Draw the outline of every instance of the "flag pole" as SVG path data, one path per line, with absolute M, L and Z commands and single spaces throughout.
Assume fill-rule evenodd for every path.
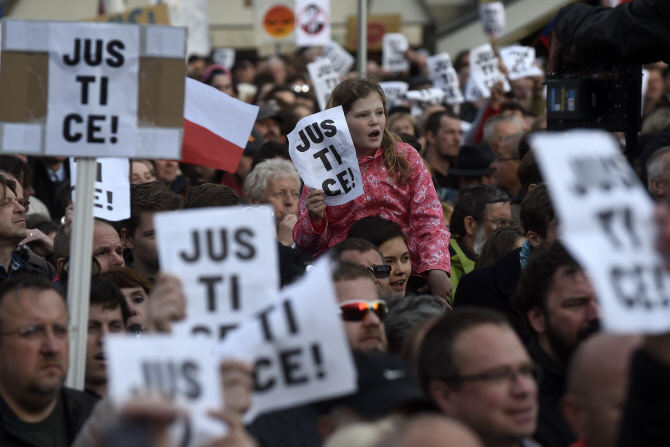
M 357 55 L 358 73 L 361 78 L 367 78 L 367 0 L 358 0 L 358 50 Z

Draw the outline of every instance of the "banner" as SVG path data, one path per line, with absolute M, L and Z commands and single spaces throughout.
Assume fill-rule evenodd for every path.
M 262 209 L 238 206 L 233 207 L 193 209 L 154 214 L 159 259 L 161 270 L 175 274 L 182 282 L 187 300 L 187 317 L 185 321 L 174 325 L 174 334 L 220 339 L 232 328 L 266 304 L 277 292 L 280 282 L 274 217 L 267 206 Z
M 505 76 L 499 69 L 499 61 L 490 44 L 485 44 L 470 51 L 470 68 L 471 66 L 470 76 L 473 80 L 481 94 L 486 98 L 490 97 L 490 88 L 497 82 L 502 81 L 505 92 L 510 91 L 511 88 Z
M 96 172 L 94 202 L 93 212 L 95 217 L 114 222 L 120 221 L 131 217 L 130 200 L 129 160 L 126 158 L 116 158 L 106 157 L 95 160 L 97 167 Z M 75 158 L 70 158 L 70 177 L 73 183 L 72 198 L 73 203 L 76 203 L 76 178 L 77 164 Z
M 317 46 L 327 44 L 331 39 L 331 33 L 330 0 L 296 0 L 295 11 L 296 9 L 296 46 Z
M 274 301 L 231 332 L 219 346 L 220 360 L 237 359 L 248 361 L 254 365 L 255 386 L 252 407 L 249 411 L 251 417 L 269 411 L 287 408 L 354 392 L 357 388 L 357 374 L 337 304 L 337 298 L 332 281 L 329 258 L 325 256 L 307 275 L 281 292 Z
M 561 226 L 561 240 L 586 271 L 597 294 L 602 313 L 602 323 L 607 330 L 617 332 L 637 332 L 656 334 L 670 331 L 670 276 L 665 269 L 663 260 L 655 249 L 655 238 L 658 230 L 654 217 L 654 207 L 649 195 L 610 134 L 603 131 L 580 130 L 561 133 L 551 133 L 533 136 L 531 144 L 544 178 L 549 187 L 557 218 Z
M 329 59 L 319 59 L 315 61 L 307 64 L 307 69 L 313 84 L 320 109 L 325 111 L 327 102 L 333 89 L 339 84 L 340 80 L 339 76 Z
M 326 206 L 341 205 L 355 199 L 364 193 L 363 185 L 355 149 L 342 108 L 338 106 L 306 117 L 299 121 L 295 129 L 288 135 L 290 156 L 307 188 L 311 190 L 323 189 L 325 197 L 324 202 Z
M 201 340 L 163 335 L 144 335 L 140 338 L 124 335 L 118 335 L 105 338 L 105 350 L 108 357 L 109 397 L 117 405 L 130 401 L 135 397 L 151 395 L 173 399 L 174 403 L 188 412 L 188 426 L 179 437 L 174 430 L 168 430 L 175 445 L 203 446 L 207 440 L 224 435 L 227 431 L 225 424 L 208 415 L 208 411 L 216 410 L 223 407 L 223 393 L 219 371 L 219 363 L 211 353 L 215 342 L 209 350 Z M 179 427 L 179 420 L 172 425 Z
M 383 37 L 382 62 L 382 69 L 391 72 L 399 72 L 408 71 L 410 67 L 409 62 L 405 56 L 405 53 L 409 47 L 407 39 L 402 33 L 386 33 Z

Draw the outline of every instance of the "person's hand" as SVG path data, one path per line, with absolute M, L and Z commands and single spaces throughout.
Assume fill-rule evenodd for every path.
M 442 270 L 430 270 L 429 272 L 427 285 L 417 290 L 420 293 L 430 293 L 444 300 L 447 305 L 449 310 L 451 309 L 450 302 L 450 298 L 452 287 L 452 285 L 447 273 Z
M 562 64 L 564 46 L 558 39 L 555 32 L 554 32 L 551 39 L 547 70 L 549 74 L 556 72 Z
M 256 441 L 246 430 L 242 422 L 240 415 L 234 411 L 227 409 L 209 413 L 210 416 L 223 422 L 228 425 L 228 432 L 225 436 L 212 440 L 204 445 L 207 447 L 256 447 L 259 445 Z
M 253 376 L 253 367 L 249 364 L 245 362 L 233 360 L 225 360 L 220 367 L 220 372 L 223 384 L 224 398 L 224 409 L 236 412 L 241 416 L 248 410 L 251 405 L 251 394 L 253 390 L 254 383 Z
M 502 101 L 504 94 L 504 85 L 502 81 L 498 81 L 494 83 L 490 90 L 491 93 L 489 101 L 489 105 L 493 108 L 499 107 Z
M 38 229 L 27 229 L 28 234 L 27 237 L 20 241 L 15 251 L 21 251 L 26 244 L 33 252 L 42 257 L 47 257 L 53 254 L 53 240 Z
M 323 190 L 315 189 L 308 194 L 305 198 L 305 205 L 309 212 L 311 221 L 314 224 L 319 224 L 323 220 L 325 212 L 326 207 L 324 203 L 325 196 Z
M 160 273 L 152 290 L 148 298 L 149 307 L 148 311 L 149 319 L 148 323 L 149 331 L 154 332 L 171 332 L 171 323 L 182 320 L 186 317 L 186 299 L 184 294 L 182 285 L 178 278 L 170 274 L 164 273 Z
M 279 223 L 277 229 L 277 238 L 279 242 L 286 246 L 292 246 L 294 242 L 293 239 L 293 229 L 297 221 L 297 216 L 294 214 L 287 214 Z

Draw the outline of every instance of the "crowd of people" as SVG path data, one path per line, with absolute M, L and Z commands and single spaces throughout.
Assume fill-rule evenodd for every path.
M 501 82 L 491 87 L 491 97 L 455 105 L 412 102 L 404 98 L 388 99 L 378 82 L 402 79 L 414 90 L 431 87 L 425 56 L 408 49 L 411 68 L 407 73 L 386 73 L 371 59 L 366 80 L 349 72 L 332 91 L 326 108 L 342 106 L 360 168 L 364 194 L 343 205 L 325 206 L 324 190 L 306 188 L 289 155 L 288 136 L 300 119 L 320 111 L 306 65 L 319 56 L 319 48 L 304 48 L 289 57 L 236 61 L 231 70 L 196 55 L 189 58 L 185 74 L 227 94 L 260 107 L 251 135 L 235 173 L 169 160 L 129 160 L 131 217 L 117 223 L 94 219 L 90 300 L 83 392 L 64 387 L 69 358 L 67 292 L 73 209 L 67 158 L 0 155 L 0 446 L 168 446 L 168 426 L 183 416 L 174 403 L 154 397 L 140 398 L 118 409 L 109 402 L 105 339 L 109 334 L 170 332 L 172 323 L 185 319 L 187 294 L 176 277 L 160 271 L 154 225 L 155 213 L 193 208 L 272 205 L 282 288 L 306 274 L 316 259 L 327 254 L 333 260 L 332 279 L 342 322 L 358 373 L 358 390 L 352 394 L 259 415 L 247 425 L 242 422 L 254 389 L 252 365 L 234 361 L 224 362 L 219 369 L 226 402 L 210 415 L 228 427 L 227 434 L 207 445 L 239 447 L 377 446 L 560 447 L 666 446 L 670 440 L 665 421 L 670 414 L 670 336 L 617 335 L 600 332 L 600 306 L 588 273 L 559 242 L 559 221 L 529 141 L 547 128 L 543 76 L 515 79 L 506 93 Z M 659 249 L 670 269 L 670 68 L 665 63 L 670 7 L 660 0 L 639 0 L 611 9 L 579 4 L 564 8 L 557 16 L 555 32 L 546 70 L 558 71 L 564 62 L 644 63 L 649 75 L 642 106 L 643 122 L 638 147 L 625 151 L 658 207 Z M 462 91 L 470 71 L 468 50 L 453 59 Z M 637 33 L 622 39 L 621 29 Z M 626 140 L 615 134 L 623 152 Z

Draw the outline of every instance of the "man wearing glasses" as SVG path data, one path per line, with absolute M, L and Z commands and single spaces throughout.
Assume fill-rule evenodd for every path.
M 530 438 L 535 431 L 538 409 L 538 388 L 535 377 L 538 372 L 516 333 L 502 314 L 489 310 L 473 308 L 463 308 L 447 313 L 430 328 L 426 334 L 420 350 L 418 367 L 421 386 L 426 393 L 444 413 L 468 425 L 481 439 L 486 447 L 529 447 L 538 445 Z
M 32 275 L 13 278 L 0 284 L 0 446 L 67 446 L 71 444 L 97 399 L 85 393 L 63 387 L 68 368 L 68 318 L 65 300 L 51 285 L 47 279 Z
M 357 238 L 349 238 L 340 242 L 331 248 L 334 259 L 341 262 L 344 261 L 363 266 L 368 270 L 368 274 L 373 278 L 377 287 L 378 294 L 394 294 L 395 292 L 390 285 L 389 279 L 392 267 L 384 263 L 384 257 L 378 248 L 368 240 Z
M 474 264 L 484 244 L 491 234 L 498 228 L 516 224 L 511 219 L 510 197 L 499 188 L 492 185 L 475 184 L 462 189 L 454 206 L 450 221 L 450 229 L 452 236 L 450 243 L 452 293 L 451 298 L 453 302 L 460 277 L 474 270 Z

